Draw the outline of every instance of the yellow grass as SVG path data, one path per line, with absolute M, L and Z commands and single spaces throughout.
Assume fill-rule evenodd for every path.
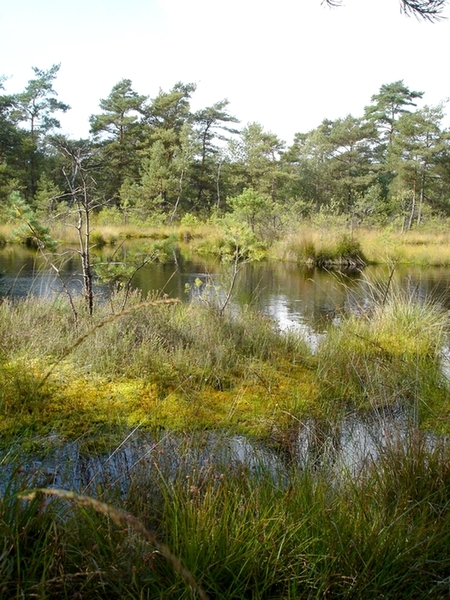
M 361 243 L 369 260 L 378 263 L 405 263 L 421 265 L 445 266 L 450 265 L 450 232 L 412 231 L 403 233 L 384 231 L 373 231 L 361 230 L 358 234 Z
M 415 230 L 403 233 L 386 229 L 375 229 L 359 228 L 351 231 L 340 228 L 319 228 L 308 226 L 304 226 L 282 237 L 272 248 L 270 254 L 274 258 L 289 261 L 298 261 L 299 252 L 307 245 L 311 245 L 317 253 L 336 245 L 340 237 L 344 234 L 351 235 L 360 242 L 365 257 L 370 263 L 379 264 L 411 264 L 435 266 L 450 266 L 450 230 L 431 231 Z
M 268 253 L 271 258 L 284 261 L 301 262 L 307 248 L 318 254 L 334 250 L 345 235 L 358 241 L 368 262 L 376 264 L 410 264 L 436 266 L 450 266 L 450 229 L 444 221 L 437 221 L 427 227 L 402 233 L 388 228 L 357 228 L 351 229 L 337 222 L 335 226 L 324 225 L 320 226 L 309 223 L 297 226 L 291 230 L 282 233 L 269 249 Z M 92 246 L 116 245 L 127 239 L 132 240 L 141 239 L 160 240 L 175 236 L 180 243 L 188 245 L 190 252 L 216 253 L 224 234 L 214 222 L 201 222 L 193 218 L 174 225 L 167 225 L 103 224 L 102 220 L 94 215 L 91 224 Z M 74 223 L 59 221 L 49 224 L 52 236 L 62 244 L 74 245 L 78 243 L 78 232 Z M 17 224 L 0 225 L 0 241 L 10 243 L 14 241 L 13 232 Z

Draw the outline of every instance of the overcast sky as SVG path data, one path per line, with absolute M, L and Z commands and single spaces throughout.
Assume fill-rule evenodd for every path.
M 60 100 L 69 104 L 72 109 L 60 119 L 65 133 L 75 137 L 87 137 L 89 130 L 88 116 L 99 112 L 99 100 L 108 96 L 113 86 L 123 78 L 130 78 L 137 93 L 155 97 L 161 87 L 166 92 L 178 81 L 198 84 L 191 104 L 194 110 L 226 98 L 230 101 L 229 111 L 243 123 L 257 122 L 290 144 L 296 132 L 306 132 L 318 126 L 324 118 L 333 119 L 351 114 L 359 117 L 381 85 L 402 79 L 410 89 L 425 92 L 424 103 L 434 105 L 450 97 L 450 80 L 446 63 L 450 55 L 450 19 L 432 25 L 400 14 L 399 0 L 346 0 L 343 7 L 329 10 L 318 0 L 76 0 L 0 0 L 0 73 L 8 77 L 7 92 L 22 91 L 33 74 L 31 66 L 47 69 L 57 62 L 62 64 L 54 86 Z M 450 17 L 448 6 L 444 14 Z

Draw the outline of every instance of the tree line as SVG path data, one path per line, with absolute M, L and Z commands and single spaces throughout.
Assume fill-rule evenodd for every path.
M 137 94 L 129 79 L 123 79 L 114 86 L 107 98 L 101 99 L 98 113 L 90 117 L 90 138 L 73 140 L 59 133 L 58 114 L 69 110 L 70 106 L 58 100 L 54 85 L 60 65 L 54 65 L 48 70 L 33 68 L 34 75 L 22 93 L 5 94 L 4 79 L 0 81 L 0 201 L 3 208 L 19 193 L 26 204 L 43 216 L 54 217 L 82 196 L 94 210 L 106 212 L 120 222 L 149 223 L 176 222 L 189 213 L 205 219 L 216 213 L 239 212 L 253 230 L 291 218 L 304 219 L 320 213 L 350 216 L 355 223 L 384 224 L 396 220 L 403 229 L 409 229 L 432 216 L 450 216 L 450 131 L 443 126 L 444 105 L 416 107 L 424 92 L 410 90 L 402 80 L 382 85 L 358 118 L 350 115 L 334 120 L 326 119 L 312 131 L 297 134 L 289 147 L 275 134 L 264 130 L 261 124 L 252 122 L 240 128 L 238 119 L 229 112 L 229 102 L 225 99 L 197 111 L 191 110 L 191 99 L 197 87 L 193 84 L 176 83 L 170 91 L 160 90 L 155 98 Z

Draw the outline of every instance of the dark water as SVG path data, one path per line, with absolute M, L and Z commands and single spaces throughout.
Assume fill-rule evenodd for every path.
M 239 305 L 249 304 L 274 318 L 281 328 L 301 328 L 306 334 L 310 331 L 320 333 L 328 322 L 351 310 L 359 310 L 372 302 L 375 294 L 382 294 L 390 276 L 389 269 L 383 266 L 368 267 L 362 272 L 344 273 L 305 268 L 294 264 L 265 262 L 242 265 L 232 295 L 232 302 Z M 176 261 L 165 264 L 153 263 L 140 270 L 133 278 L 132 285 L 142 291 L 144 295 L 160 293 L 186 301 L 195 296 L 201 296 L 205 301 L 222 303 L 227 294 L 232 276 L 218 261 L 196 257 L 189 259 L 178 257 Z M 29 294 L 49 296 L 62 291 L 61 283 L 53 271 L 38 254 L 23 247 L 9 246 L 0 250 L 0 296 L 24 297 Z M 450 310 L 450 268 L 428 268 L 397 266 L 391 283 L 421 299 L 432 298 Z M 62 277 L 71 291 L 81 290 L 82 282 L 79 257 L 75 254 L 68 252 L 63 255 Z M 111 288 L 96 281 L 95 291 L 101 297 L 110 293 Z

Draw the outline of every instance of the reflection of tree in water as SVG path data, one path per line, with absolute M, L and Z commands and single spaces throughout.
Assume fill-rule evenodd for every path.
M 293 263 L 265 262 L 242 265 L 233 294 L 233 302 L 238 305 L 249 305 L 269 315 L 279 322 L 284 318 L 286 326 L 298 324 L 304 325 L 316 332 L 323 332 L 330 321 L 338 322 L 344 314 L 366 312 L 376 298 L 382 298 L 390 272 L 388 266 L 369 266 L 361 273 L 344 273 L 304 268 Z M 177 262 L 151 263 L 138 272 L 131 283 L 146 295 L 160 292 L 187 302 L 190 298 L 185 292 L 186 284 L 192 286 L 197 278 L 227 288 L 226 271 L 217 259 L 207 257 L 189 259 L 177 255 Z M 0 296 L 12 288 L 11 295 L 25 296 L 33 286 L 35 294 L 45 294 L 56 290 L 57 286 L 52 273 L 44 270 L 42 263 L 34 251 L 21 247 L 9 248 L 0 249 L 0 270 L 4 275 L 0 281 Z M 393 289 L 406 291 L 414 298 L 421 300 L 430 297 L 437 301 L 446 309 L 450 309 L 450 270 L 446 268 L 428 268 L 396 266 L 391 284 Z M 69 252 L 65 258 L 64 275 L 73 286 L 79 285 L 79 259 Z M 123 245 L 118 256 L 120 261 L 134 243 Z M 107 256 L 107 252 L 116 252 L 117 248 L 105 248 L 99 256 Z
M 316 330 L 322 330 L 326 323 L 335 316 L 345 311 L 352 291 L 359 286 L 360 274 L 354 273 L 349 274 L 333 273 L 318 269 L 310 269 L 291 264 L 281 263 L 247 264 L 242 272 L 236 297 L 239 302 L 251 303 L 257 308 L 272 315 L 276 318 L 285 315 L 290 315 L 293 321 L 301 322 L 310 325 Z
M 333 423 L 324 419 L 309 419 L 302 428 L 298 432 L 296 453 L 297 459 L 303 465 L 317 469 L 325 467 L 332 467 L 336 460 L 337 455 L 341 448 L 341 422 L 335 422 Z
M 316 418 L 310 417 L 289 429 L 276 430 L 272 431 L 271 444 L 280 459 L 287 465 L 297 465 L 302 468 L 314 469 L 332 468 L 341 449 L 342 422 L 337 419 L 333 422 L 322 418 Z

